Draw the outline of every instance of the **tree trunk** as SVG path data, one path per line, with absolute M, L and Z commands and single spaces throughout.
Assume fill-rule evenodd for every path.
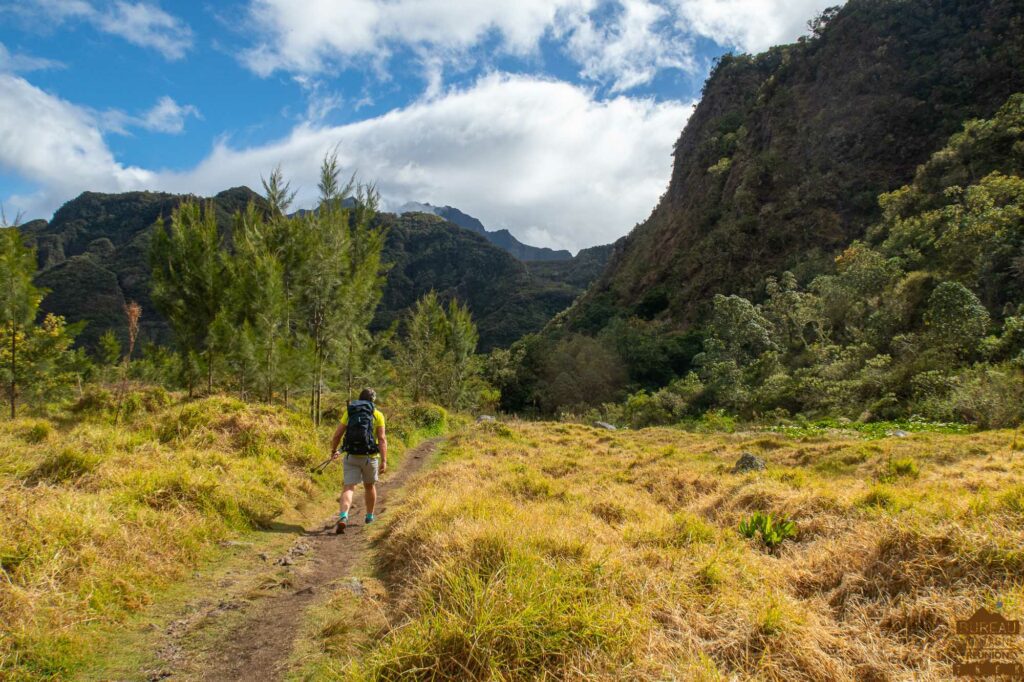
M 208 353 L 208 395 L 212 395 L 214 361 L 214 357 L 212 353 Z
M 352 366 L 353 358 L 353 343 L 350 338 L 347 368 L 347 388 L 346 397 L 348 401 L 352 400 L 353 394 L 353 370 Z
M 323 378 L 323 361 L 321 357 L 317 362 L 316 377 L 315 406 L 315 418 L 314 422 L 316 426 L 319 426 L 321 422 L 321 407 Z
M 267 384 L 266 401 L 269 405 L 273 400 L 273 384 L 272 355 L 272 351 L 268 349 L 266 366 L 267 370 Z
M 10 368 L 11 372 L 10 391 L 10 416 L 12 420 L 16 419 L 16 331 L 15 326 L 12 322 L 11 327 L 11 364 Z

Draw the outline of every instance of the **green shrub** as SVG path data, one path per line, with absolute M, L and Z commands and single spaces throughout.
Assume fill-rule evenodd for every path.
M 758 536 L 765 546 L 772 550 L 776 548 L 787 539 L 796 538 L 797 530 L 795 522 L 788 520 L 775 521 L 770 513 L 756 512 L 753 515 L 741 521 L 738 529 L 740 534 L 747 538 L 752 539 Z
M 425 432 L 431 435 L 439 435 L 444 432 L 448 422 L 448 414 L 446 410 L 439 406 L 431 404 L 416 404 L 410 410 L 408 416 L 409 420 L 414 424 L 416 428 Z
M 1024 420 L 1024 376 L 1011 362 L 990 366 L 979 365 L 952 375 L 937 371 L 924 372 L 914 378 L 915 408 L 917 412 L 929 419 L 976 424 L 982 428 L 1004 428 L 1016 426 Z
M 705 389 L 696 374 L 690 373 L 684 377 L 653 393 L 640 391 L 629 396 L 619 410 L 619 419 L 610 421 L 627 422 L 632 428 L 641 428 L 649 426 L 676 424 L 683 420 L 690 412 L 695 402 Z
M 727 414 L 724 410 L 719 409 L 706 411 L 693 425 L 694 430 L 704 433 L 711 433 L 718 432 L 733 433 L 736 429 L 736 418 Z

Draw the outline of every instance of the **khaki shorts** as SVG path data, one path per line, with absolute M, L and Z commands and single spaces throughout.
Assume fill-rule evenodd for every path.
M 379 456 L 353 455 L 345 455 L 343 466 L 344 474 L 344 485 L 355 485 L 362 483 L 369 485 L 377 482 L 378 478 Z

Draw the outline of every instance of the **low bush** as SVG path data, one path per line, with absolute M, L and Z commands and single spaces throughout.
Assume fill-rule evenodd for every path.
M 420 403 L 412 406 L 408 412 L 408 417 L 413 425 L 418 429 L 427 434 L 434 435 L 439 435 L 444 431 L 447 426 L 448 420 L 448 414 L 445 409 L 437 405 Z

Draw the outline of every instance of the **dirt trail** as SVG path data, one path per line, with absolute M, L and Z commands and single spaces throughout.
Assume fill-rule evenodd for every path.
M 166 641 L 160 653 L 161 666 L 146 675 L 149 680 L 271 681 L 281 679 L 306 611 L 328 596 L 339 583 L 350 578 L 368 553 L 368 541 L 362 521 L 363 507 L 362 490 L 358 487 L 350 517 L 352 523 L 343 535 L 334 535 L 333 519 L 324 519 L 313 529 L 282 525 L 281 532 L 294 532 L 298 539 L 282 557 L 263 556 L 255 571 L 225 584 L 224 599 L 192 610 L 168 628 Z M 378 483 L 377 515 L 386 515 L 389 499 L 424 463 L 436 449 L 439 438 L 423 443 L 403 455 L 401 465 Z

